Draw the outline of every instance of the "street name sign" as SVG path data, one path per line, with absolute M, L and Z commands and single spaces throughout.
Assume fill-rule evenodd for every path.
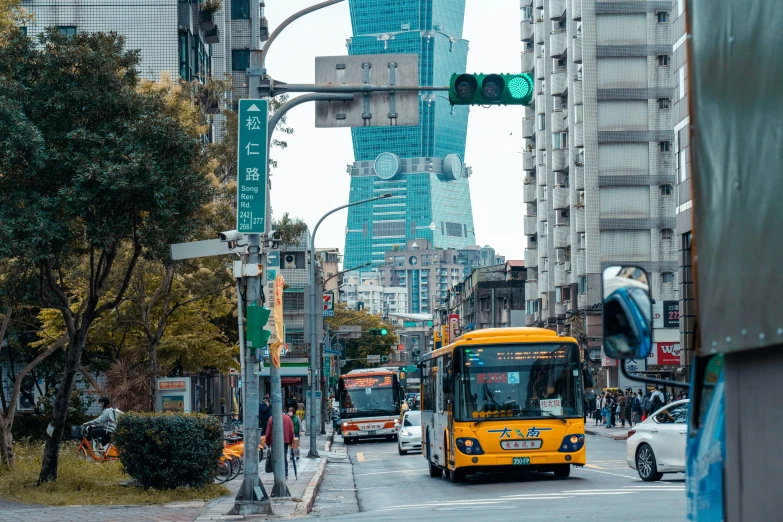
M 339 327 L 336 333 L 342 334 L 353 333 L 361 333 L 363 328 L 359 325 L 344 325 Z
M 377 363 L 381 362 L 381 356 L 379 355 L 368 355 L 367 357 L 367 361 L 368 363 L 373 362 L 377 362 Z
M 261 234 L 265 232 L 265 228 L 267 185 L 268 173 L 267 138 L 268 101 L 256 99 L 239 99 L 238 130 L 237 207 L 237 231 L 247 234 Z

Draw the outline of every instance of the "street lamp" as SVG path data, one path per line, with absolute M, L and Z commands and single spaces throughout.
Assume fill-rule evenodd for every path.
M 309 277 L 310 291 L 310 315 L 309 319 L 310 329 L 310 366 L 311 370 L 310 389 L 310 400 L 308 422 L 307 426 L 310 434 L 310 448 L 307 456 L 315 458 L 319 456 L 317 448 L 316 413 L 316 374 L 318 367 L 318 357 L 316 327 L 316 303 L 315 280 L 315 240 L 318 229 L 322 221 L 331 214 L 345 208 L 392 197 L 390 192 L 379 196 L 346 204 L 332 209 L 320 218 L 313 230 L 311 240 Z
M 324 280 L 323 286 L 326 287 L 326 283 L 332 279 L 346 273 L 370 266 L 372 263 L 371 261 L 361 265 L 345 270 L 338 272 L 335 274 Z

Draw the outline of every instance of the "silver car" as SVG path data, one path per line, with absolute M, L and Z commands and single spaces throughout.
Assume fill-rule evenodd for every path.
M 401 428 L 398 433 L 398 451 L 400 455 L 404 455 L 411 451 L 421 451 L 421 411 L 406 411 L 403 416 Z
M 689 399 L 674 402 L 665 406 L 652 414 L 643 422 L 631 429 L 627 443 L 627 462 L 630 467 L 637 470 L 641 479 L 645 481 L 659 481 L 664 473 L 685 472 L 688 407 Z

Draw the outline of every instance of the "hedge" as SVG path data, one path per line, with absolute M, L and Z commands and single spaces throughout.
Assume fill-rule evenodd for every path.
M 223 427 L 216 418 L 198 414 L 166 414 L 126 413 L 120 417 L 114 439 L 123 466 L 126 472 L 144 488 L 169 489 L 180 487 L 202 487 L 213 481 L 223 449 Z

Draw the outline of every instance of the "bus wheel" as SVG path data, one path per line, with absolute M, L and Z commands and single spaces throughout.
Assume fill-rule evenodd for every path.
M 428 462 L 429 466 L 429 472 L 430 476 L 434 478 L 438 478 L 442 477 L 443 471 L 441 468 L 435 465 L 431 462 Z
M 564 465 L 558 465 L 554 467 L 554 473 L 555 477 L 560 478 L 565 478 L 570 477 L 571 467 L 568 463 Z
M 466 476 L 466 473 L 464 469 L 457 468 L 449 471 L 449 478 L 452 483 L 458 483 L 464 481 Z

